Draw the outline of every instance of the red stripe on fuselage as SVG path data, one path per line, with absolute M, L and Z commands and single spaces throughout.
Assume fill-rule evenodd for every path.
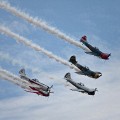
M 49 96 L 49 92 L 47 93 L 42 92 L 42 88 L 41 91 L 33 87 L 29 86 L 32 90 L 37 91 L 32 93 L 35 93 L 39 95 L 45 96 Z

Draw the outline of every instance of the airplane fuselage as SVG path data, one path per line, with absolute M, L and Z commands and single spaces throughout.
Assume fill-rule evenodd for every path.
M 69 82 L 78 89 L 85 91 L 82 93 L 88 93 L 88 95 L 94 95 L 95 93 L 95 89 L 90 89 L 83 85 L 80 84 L 82 83 L 77 83 L 75 82 L 71 79 L 67 79 L 68 83 Z
M 97 56 L 101 56 L 102 53 L 98 48 L 94 47 L 87 42 L 86 41 L 82 41 L 83 44 L 90 49 L 93 53 L 93 55 Z
M 19 72 L 20 78 L 24 80 L 26 83 L 27 81 L 27 85 L 26 86 L 22 86 L 22 89 L 23 87 L 25 91 L 28 92 L 35 93 L 39 95 L 46 96 L 46 97 L 50 95 L 50 93 L 54 93 L 49 90 L 51 89 L 53 85 L 50 87 L 40 82 L 36 79 L 30 79 L 30 78 L 26 76 L 24 67 L 23 70 L 22 68 Z
M 80 69 L 80 71 L 75 73 L 82 75 L 87 75 L 88 76 L 96 79 L 100 77 L 101 75 L 102 77 L 102 73 L 98 72 L 91 71 L 88 67 L 85 67 L 77 63 L 76 58 L 76 56 L 71 56 L 69 60 L 69 62 L 70 62 L 76 66 L 76 67 Z
M 39 88 L 35 88 L 30 86 L 30 87 L 33 91 L 33 93 L 37 93 L 36 94 L 48 97 L 50 94 L 50 92 L 49 91 L 45 91 Z
M 42 89 L 44 91 L 48 91 L 49 87 L 39 82 L 35 82 L 35 81 L 31 79 L 26 76 L 21 76 L 22 79 L 26 80 L 31 83 L 32 83 L 33 86 L 37 88 Z
M 104 53 L 99 50 L 98 48 L 94 47 L 87 42 L 87 38 L 88 37 L 84 36 L 80 39 L 80 43 L 81 42 L 92 51 L 90 52 L 85 52 L 85 53 L 96 56 L 102 59 L 108 60 L 110 55 L 112 54 L 110 54 Z
M 94 72 L 92 71 L 88 68 L 81 65 L 77 63 L 74 65 L 77 67 L 82 71 L 83 75 L 86 75 L 93 78 L 99 78 L 102 74 L 99 72 Z M 79 75 L 79 72 L 75 72 L 78 73 Z

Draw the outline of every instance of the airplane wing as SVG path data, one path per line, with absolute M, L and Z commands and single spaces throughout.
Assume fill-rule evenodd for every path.
M 69 90 L 80 92 L 85 93 L 85 91 L 84 90 L 76 89 L 71 89 Z
M 84 52 L 87 54 L 94 55 L 93 52 Z
M 81 71 L 77 72 L 74 72 L 80 75 L 86 75 Z

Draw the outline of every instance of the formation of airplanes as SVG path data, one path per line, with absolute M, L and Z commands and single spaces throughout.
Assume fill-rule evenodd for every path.
M 24 84 L 20 86 L 27 92 L 34 93 L 35 93 L 35 94 L 47 97 L 51 95 L 49 94 L 54 92 L 51 91 L 51 89 L 53 86 L 52 84 L 50 87 L 38 81 L 40 80 L 36 79 L 32 79 L 27 76 L 25 72 L 25 69 L 24 68 L 20 70 L 19 73 L 20 78 L 24 81 Z M 97 79 L 102 76 L 102 73 L 97 71 L 93 71 L 88 68 L 89 67 L 83 66 L 77 62 L 76 57 L 75 55 L 74 55 L 70 57 L 69 62 L 71 63 L 79 69 L 80 70 L 74 73 L 76 73 L 80 75 L 84 75 L 92 78 Z M 75 89 L 70 89 L 70 90 L 79 92 L 83 93 L 87 93 L 89 95 L 95 95 L 96 91 L 98 91 L 97 88 L 91 89 L 87 87 L 82 83 L 81 82 L 79 83 L 75 82 L 71 77 L 71 75 L 69 72 L 65 74 L 64 79 L 75 87 Z M 111 52 L 110 54 L 101 52 L 98 48 L 94 47 L 87 42 L 87 38 L 88 37 L 85 36 L 81 37 L 80 42 L 82 42 L 85 46 L 89 48 L 90 52 L 85 52 L 85 53 L 96 56 L 102 59 L 107 60 L 108 60 L 111 55 Z
M 74 72 L 80 75 L 84 75 L 89 77 L 97 79 L 98 78 L 102 76 L 102 73 L 100 72 L 96 72 L 89 69 L 88 67 L 80 65 L 76 60 L 76 55 L 75 57 L 74 55 L 70 57 L 69 62 L 70 62 L 76 66 L 80 71 L 78 72 Z M 71 75 L 70 73 L 66 73 L 65 77 L 64 75 L 64 79 L 65 79 L 75 87 L 77 88 L 75 89 L 71 89 L 72 91 L 76 91 L 84 93 L 87 93 L 89 95 L 95 95 L 95 92 L 98 91 L 97 88 L 93 89 L 88 88 L 82 83 L 76 83 L 76 82 L 72 80 Z M 89 47 L 90 52 L 85 52 L 85 53 L 96 56 L 102 59 L 107 60 L 108 60 L 111 55 L 111 52 L 110 54 L 101 52 L 97 47 L 94 47 L 87 42 L 87 38 L 86 36 L 82 36 L 80 40 L 80 42 L 82 42 L 88 49 Z
M 37 93 L 35 94 L 47 97 L 51 95 L 49 94 L 54 92 L 51 92 L 51 89 L 53 86 L 54 85 L 50 86 L 50 87 L 40 82 L 36 79 L 30 79 L 30 78 L 26 76 L 25 71 L 25 69 L 21 69 L 19 72 L 20 78 L 28 82 L 29 84 L 28 86 L 24 86 L 25 91 L 33 93 Z M 76 60 L 76 55 L 75 57 L 74 55 L 70 57 L 69 62 L 76 66 L 80 71 L 74 72 L 80 75 L 84 75 L 92 78 L 97 79 L 102 76 L 102 73 L 100 72 L 93 71 L 88 68 L 88 67 L 80 65 Z M 70 73 L 66 73 L 64 77 L 64 79 L 75 87 L 75 89 L 70 89 L 70 90 L 79 92 L 83 93 L 87 93 L 89 95 L 95 95 L 96 91 L 98 91 L 97 88 L 91 89 L 87 87 L 82 83 L 78 83 L 74 81 L 71 77 L 71 74 Z M 96 56 L 102 59 L 108 60 L 111 55 L 111 54 L 104 53 L 99 50 L 98 48 L 94 47 L 87 42 L 87 38 L 88 37 L 84 36 L 80 39 L 80 43 L 81 41 L 85 46 L 89 48 L 90 52 L 85 52 L 85 53 Z
M 40 82 L 36 79 L 30 79 L 30 78 L 26 76 L 25 71 L 25 69 L 21 69 L 19 72 L 20 76 L 20 78 L 25 80 L 29 82 L 30 83 L 29 87 L 24 88 L 26 92 L 36 93 L 36 94 L 48 97 L 51 94 L 49 93 L 54 93 L 50 91 L 52 90 L 50 89 L 54 86 L 53 85 L 50 87 Z M 102 76 L 102 73 L 100 72 L 93 71 L 88 68 L 88 67 L 80 65 L 76 60 L 76 55 L 75 57 L 74 55 L 70 57 L 69 62 L 70 62 L 74 65 L 81 71 L 77 72 L 74 72 L 80 75 L 84 75 L 89 77 L 97 79 L 98 78 Z M 82 83 L 77 83 L 71 78 L 71 74 L 70 73 L 66 73 L 64 77 L 64 79 L 75 87 L 75 89 L 72 89 L 70 90 L 75 91 L 83 93 L 87 93 L 89 95 L 95 95 L 95 92 L 98 91 L 97 88 L 93 89 L 91 89 L 87 87 Z M 83 36 L 80 40 L 84 45 L 90 49 L 90 52 L 85 52 L 85 53 L 96 56 L 102 59 L 108 60 L 111 55 L 111 54 L 104 53 L 99 50 L 98 48 L 94 47 L 87 42 L 87 37 L 85 36 Z

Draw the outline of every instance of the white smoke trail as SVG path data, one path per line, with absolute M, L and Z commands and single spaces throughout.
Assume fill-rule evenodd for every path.
M 41 70 L 37 68 L 33 68 L 33 67 L 24 63 L 20 60 L 12 58 L 8 53 L 0 52 L 0 59 L 6 60 L 10 62 L 14 65 L 19 65 L 21 67 L 28 69 L 32 71 L 32 73 L 40 73 L 41 71 Z
M 10 4 L 6 2 L 2 1 L 1 3 L 0 1 L 0 8 L 4 9 L 9 12 L 10 12 L 15 15 L 27 21 L 40 28 L 41 28 L 49 33 L 50 33 L 68 42 L 74 45 L 76 45 L 76 46 L 81 48 L 86 51 L 90 51 L 88 49 L 83 46 L 78 42 L 76 41 L 72 38 L 67 35 L 56 28 L 49 25 L 45 22 L 40 19 L 36 18 L 34 18 L 31 16 L 19 10 L 14 7 L 10 6 Z
M 25 90 L 26 91 L 31 91 L 30 87 L 29 86 L 31 85 L 28 81 L 24 80 L 10 72 L 4 69 L 3 70 L 0 66 L 0 78 L 4 79 L 5 80 L 9 81 L 19 86 Z M 33 84 L 32 86 L 34 86 Z M 36 85 L 35 84 L 35 86 L 36 86 Z
M 19 81 L 14 81 L 16 80 L 8 76 L 3 73 L 0 72 L 0 78 L 5 79 L 3 80 L 7 80 L 17 85 L 19 85 Z
M 8 53 L 2 52 L 0 52 L 0 59 L 7 60 L 8 61 L 14 65 L 19 65 L 19 66 L 24 68 L 27 69 L 31 70 L 33 74 L 34 73 L 41 74 L 49 78 L 50 79 L 56 80 L 63 83 L 62 78 L 61 79 L 59 78 L 58 80 L 58 77 L 49 75 L 50 74 L 46 73 L 39 69 L 26 64 L 19 60 L 17 60 L 11 57 Z
M 27 81 L 25 81 L 17 76 L 13 74 L 8 71 L 5 70 L 0 67 L 0 76 L 1 78 L 9 81 L 21 87 L 25 88 L 26 85 L 26 87 L 29 86 L 29 82 Z
M 3 26 L 0 26 L 0 32 L 3 34 L 5 34 L 17 40 L 17 41 L 22 43 L 26 45 L 27 46 L 28 46 L 33 49 L 37 51 L 41 52 L 48 56 L 48 57 L 53 59 L 56 60 L 56 61 L 61 63 L 65 65 L 71 67 L 69 68 L 73 68 L 77 71 L 79 71 L 79 70 L 76 66 L 72 65 L 67 61 L 53 54 L 53 53 L 46 50 L 42 48 L 38 45 L 34 43 L 31 42 L 31 40 L 29 40 L 11 31 L 7 28 Z

